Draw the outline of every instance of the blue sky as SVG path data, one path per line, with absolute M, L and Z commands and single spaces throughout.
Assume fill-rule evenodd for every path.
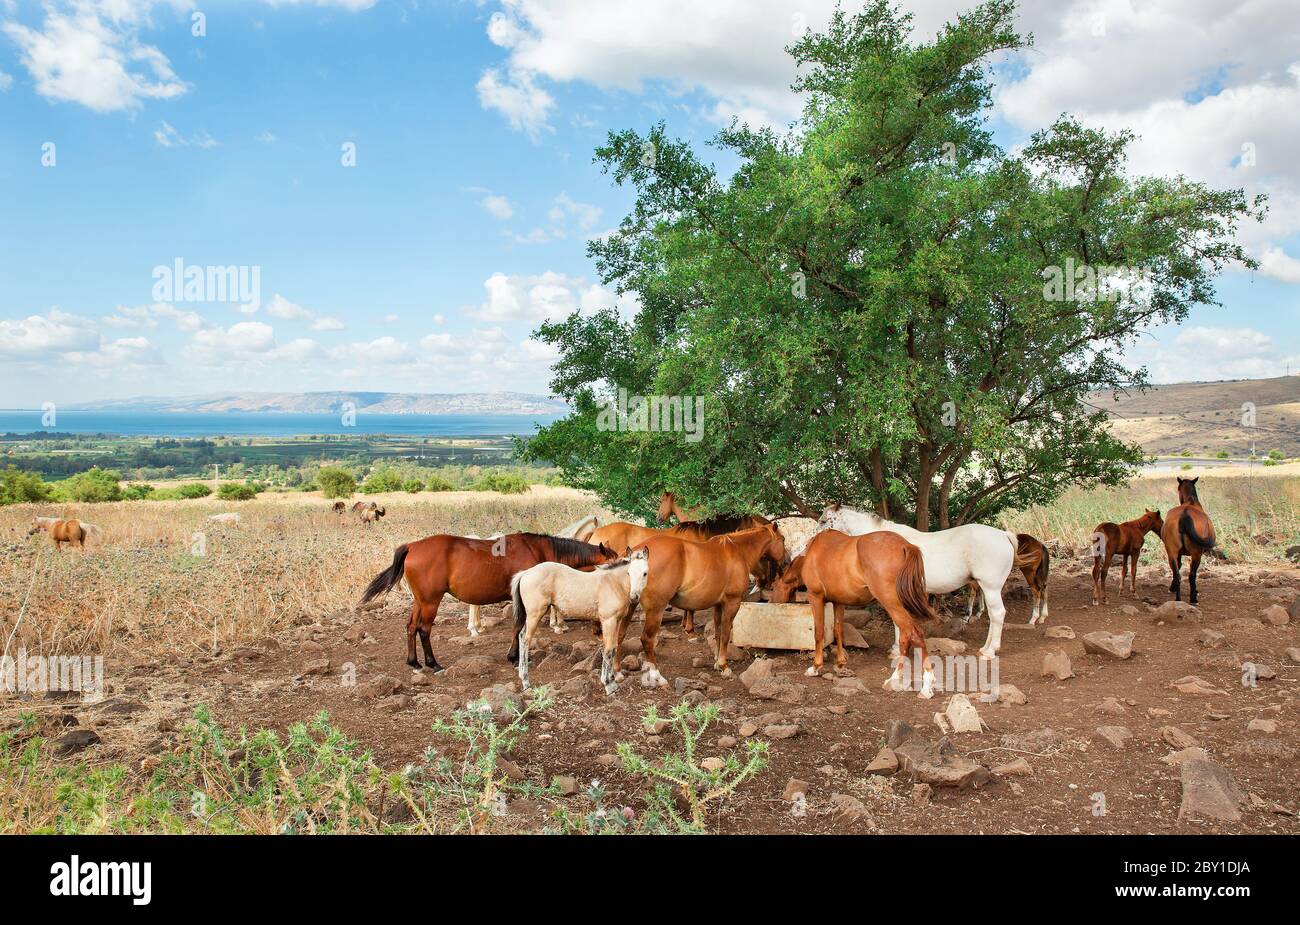
M 424 2 L 369 0 L 193 3 L 140 0 L 0 1 L 0 407 L 144 394 L 355 388 L 430 391 L 546 390 L 551 353 L 527 336 L 541 319 L 617 301 L 597 280 L 584 252 L 586 239 L 614 228 L 630 202 L 590 161 L 606 131 L 666 119 L 673 133 L 702 142 L 732 115 L 782 125 L 797 109 L 786 87 L 794 73 L 781 49 L 801 26 L 820 27 L 830 4 L 718 3 Z M 1300 364 L 1300 170 L 1295 165 L 1296 27 L 1264 27 L 1253 11 L 1235 21 L 1173 26 L 1148 12 L 1109 13 L 1099 41 L 1092 5 L 1065 3 L 1056 12 L 1026 11 L 1023 25 L 1040 39 L 1034 52 L 1006 65 L 994 122 L 1000 142 L 1010 147 L 1063 110 L 1144 133 L 1134 167 L 1270 192 L 1274 215 L 1245 239 L 1267 268 L 1223 277 L 1225 309 L 1198 309 L 1182 330 L 1162 331 L 1130 353 L 1162 380 L 1279 374 Z M 184 264 L 258 267 L 260 306 L 159 300 L 154 295 L 154 267 Z M 934 31 L 959 5 L 925 2 L 916 6 L 918 32 Z M 1147 71 L 1118 82 L 1110 58 L 1134 61 Z M 1245 140 L 1258 152 L 1255 165 L 1232 165 Z M 355 145 L 355 168 L 341 164 L 345 144 Z M 1238 61 L 1245 40 L 1252 42 L 1251 63 Z

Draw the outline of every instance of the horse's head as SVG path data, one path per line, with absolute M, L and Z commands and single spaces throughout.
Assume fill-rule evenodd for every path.
M 45 527 L 38 518 L 33 518 L 31 525 L 27 533 L 27 536 L 31 536 L 42 531 Z
M 1178 483 L 1177 485 L 1178 495 L 1179 504 L 1195 503 L 1199 504 L 1196 487 L 1199 477 L 1187 479 L 1178 476 Z
M 825 509 L 818 519 L 819 526 L 826 528 L 835 528 L 836 524 L 841 516 L 842 509 L 840 504 L 836 503 L 831 505 Z
M 660 523 L 667 523 L 672 515 L 675 506 L 673 493 L 669 492 L 663 492 L 657 514 L 657 521 Z
M 1161 528 L 1163 521 L 1159 510 L 1151 510 L 1147 509 L 1139 520 L 1139 523 L 1145 532 L 1158 532 Z
M 648 580 L 648 549 L 641 547 L 628 555 L 628 568 L 630 600 L 635 601 L 639 600 Z
M 768 600 L 773 603 L 789 603 L 793 601 L 795 592 L 802 583 L 802 568 L 804 557 L 799 555 L 788 565 L 784 571 L 773 583 Z
M 761 527 L 768 535 L 766 545 L 762 554 L 770 559 L 779 566 L 785 561 L 786 553 L 784 538 L 775 523 L 769 523 Z

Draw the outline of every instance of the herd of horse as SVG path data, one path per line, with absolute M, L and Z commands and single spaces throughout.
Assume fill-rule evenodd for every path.
M 361 600 L 362 605 L 406 581 L 414 598 L 407 628 L 407 663 L 418 670 L 417 638 L 426 668 L 442 671 L 430 644 L 430 631 L 446 594 L 470 605 L 472 632 L 481 606 L 512 602 L 515 625 L 508 657 L 528 686 L 528 652 L 536 630 L 548 616 L 558 628 L 565 618 L 591 621 L 603 640 L 601 680 L 610 694 L 620 679 L 618 653 L 636 609 L 643 611 L 641 684 L 649 688 L 668 684 L 657 666 L 656 642 L 668 606 L 684 611 L 683 629 L 694 639 L 693 614 L 713 610 L 714 668 L 729 678 L 728 648 L 733 620 L 743 600 L 758 591 L 775 603 L 788 603 L 804 590 L 815 631 L 810 676 L 823 671 L 825 607 L 832 608 L 837 667 L 844 667 L 843 624 L 845 609 L 877 602 L 893 622 L 895 669 L 886 684 L 893 690 L 908 689 L 906 668 L 916 654 L 923 668 L 919 697 L 933 696 L 934 678 L 921 621 L 939 622 L 930 597 L 969 588 L 968 622 L 979 612 L 988 614 L 989 630 L 979 656 L 992 659 L 1000 648 L 1005 609 L 1001 592 L 1013 568 L 1021 570 L 1032 593 L 1031 625 L 1047 621 L 1050 551 L 1034 537 L 976 523 L 926 533 L 871 513 L 834 504 L 819 517 L 812 534 L 787 541 L 779 522 L 754 513 L 693 520 L 667 491 L 661 498 L 660 523 L 677 518 L 675 526 L 649 527 L 621 521 L 598 526 L 594 517 L 580 522 L 570 537 L 516 532 L 483 539 L 441 534 L 396 547 L 391 565 L 372 579 Z M 1136 562 L 1146 533 L 1159 530 L 1172 573 L 1171 591 L 1180 601 L 1182 557 L 1190 558 L 1190 600 L 1198 602 L 1196 579 L 1201 556 L 1215 545 L 1214 526 L 1196 496 L 1196 479 L 1178 479 L 1178 504 L 1162 519 L 1154 510 L 1124 524 L 1102 523 L 1094 531 L 1094 604 L 1105 603 L 1105 577 L 1112 558 L 1119 556 L 1136 592 Z

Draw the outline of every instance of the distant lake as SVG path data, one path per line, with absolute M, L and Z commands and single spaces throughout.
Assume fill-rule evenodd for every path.
M 386 434 L 411 437 L 442 436 L 530 435 L 540 426 L 553 422 L 564 415 L 482 414 L 381 414 L 357 413 L 355 426 L 343 427 L 341 415 L 261 412 L 199 412 L 57 411 L 55 428 L 41 427 L 42 411 L 0 410 L 0 433 L 24 433 L 39 431 L 68 434 L 112 434 L 125 436 L 184 437 L 247 436 L 282 437 L 311 434 Z

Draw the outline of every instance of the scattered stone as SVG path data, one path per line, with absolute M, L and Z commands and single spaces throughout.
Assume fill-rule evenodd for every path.
M 763 734 L 769 738 L 774 739 L 784 739 L 791 738 L 799 734 L 800 730 L 799 726 L 795 724 L 772 724 L 764 727 Z
M 925 805 L 929 803 L 932 795 L 932 789 L 929 783 L 918 783 L 913 785 L 911 796 L 913 804 L 918 805 Z
M 934 637 L 926 640 L 928 650 L 932 655 L 945 656 L 954 656 L 964 654 L 967 647 L 965 642 L 948 638 Z
M 890 720 L 887 725 L 886 730 L 887 747 L 896 748 L 903 742 L 915 736 L 915 728 L 905 721 L 899 720 Z
M 809 787 L 807 782 L 792 777 L 788 782 L 782 794 L 782 799 L 787 802 L 793 802 L 798 796 L 805 795 Z
M 1200 621 L 1201 615 L 1199 608 L 1184 601 L 1167 601 L 1154 609 L 1153 616 L 1157 618 L 1174 621 L 1195 620 Z
M 493 714 L 500 719 L 504 719 L 513 715 L 518 704 L 518 697 L 513 686 L 504 684 L 499 684 L 483 689 L 480 693 L 478 700 L 487 704 Z
M 1210 629 L 1203 629 L 1199 635 L 1198 640 L 1202 646 L 1209 648 L 1218 648 L 1224 645 L 1226 641 L 1226 637 L 1223 633 Z
M 736 745 L 738 740 L 734 737 L 729 735 L 724 735 L 719 738 L 716 743 L 719 748 L 727 749 L 734 748 Z
M 1157 718 L 1168 717 L 1174 715 L 1172 711 L 1166 709 L 1153 707 L 1146 710 L 1147 714 L 1149 718 Z
M 449 679 L 460 679 L 493 675 L 499 663 L 498 659 L 485 655 L 469 655 L 458 660 L 446 669 L 446 674 Z
M 1173 682 L 1171 686 L 1181 693 L 1192 695 L 1206 695 L 1227 693 L 1212 687 L 1209 683 L 1197 676 L 1186 676 Z
M 726 764 L 725 760 L 719 757 L 712 756 L 704 759 L 700 762 L 700 767 L 707 771 L 714 772 L 722 770 Z
M 99 735 L 92 730 L 77 728 L 64 734 L 54 743 L 54 756 L 63 757 L 73 754 L 102 741 Z
M 669 726 L 669 721 L 665 719 L 660 718 L 643 723 L 643 732 L 647 735 L 657 736 L 662 734 Z
M 752 722 L 744 722 L 739 726 L 738 730 L 740 737 L 749 738 L 756 734 L 758 730 L 758 726 Z
M 890 747 L 886 746 L 881 748 L 875 758 L 867 765 L 865 770 L 867 774 L 893 774 L 899 767 L 898 757 Z
M 933 744 L 928 743 L 918 737 L 914 736 L 894 748 L 901 772 L 911 774 L 917 782 L 962 789 L 968 787 L 981 788 L 991 777 L 989 770 L 981 764 L 958 754 L 946 736 Z
M 1172 749 L 1181 750 L 1199 746 L 1197 740 L 1185 731 L 1176 726 L 1164 726 L 1159 731 L 1160 736 Z
M 331 671 L 332 663 L 328 657 L 315 659 L 310 660 L 304 664 L 301 673 L 302 676 L 325 675 Z
M 1264 621 L 1270 625 L 1279 626 L 1285 625 L 1290 622 L 1291 617 L 1287 610 L 1281 606 L 1275 604 L 1265 609 L 1262 616 Z
M 1021 690 L 1014 685 L 1008 684 L 999 684 L 995 691 L 995 701 L 1009 705 L 1023 705 L 1027 703 L 1027 697 Z
M 805 696 L 805 690 L 803 686 L 781 678 L 773 676 L 756 681 L 749 688 L 749 693 L 753 696 L 760 699 L 768 699 L 792 705 L 802 703 Z
M 1046 676 L 1052 676 L 1059 680 L 1063 680 L 1074 677 L 1069 657 L 1065 652 L 1057 650 L 1046 653 L 1043 657 L 1041 675 Z
M 849 710 L 848 706 L 841 704 L 834 704 L 826 707 L 827 711 L 835 715 L 845 715 Z
M 555 776 L 552 784 L 562 796 L 571 796 L 578 793 L 578 785 L 575 777 L 568 775 L 562 775 L 560 776 Z
M 612 767 L 618 764 L 619 760 L 617 755 L 608 753 L 597 756 L 597 763 L 604 767 Z
M 1277 721 L 1270 719 L 1254 718 L 1248 724 L 1247 730 L 1251 732 L 1258 732 L 1271 735 L 1277 733 Z
M 1030 776 L 1034 773 L 1032 767 L 1024 757 L 1018 757 L 1001 765 L 996 766 L 991 769 L 992 773 L 997 777 L 1020 776 Z
M 868 810 L 861 800 L 848 794 L 834 793 L 829 798 L 834 815 L 853 821 L 869 818 Z
M 1133 632 L 1118 634 L 1103 631 L 1087 632 L 1082 638 L 1086 653 L 1105 655 L 1119 659 L 1128 659 L 1132 654 L 1132 646 L 1135 636 Z
M 1048 627 L 1044 632 L 1044 638 L 1065 639 L 1074 639 L 1076 635 L 1072 628 L 1065 625 Z
M 1002 736 L 1001 743 L 1003 747 L 1031 753 L 1039 753 L 1058 742 L 1060 737 L 1052 727 L 1043 727 L 1024 733 L 1006 734 Z
M 621 664 L 623 670 L 629 672 L 635 672 L 640 670 L 641 665 L 639 657 L 633 654 L 630 654 L 623 657 Z
M 567 679 L 556 691 L 562 697 L 579 700 L 586 699 L 592 691 L 592 686 L 586 674 Z
M 1120 612 L 1129 617 L 1137 617 L 1140 613 L 1137 607 L 1131 604 L 1125 604 L 1120 607 Z
M 1289 647 L 1284 650 L 1283 657 L 1293 664 L 1300 664 L 1300 647 Z
M 862 680 L 857 675 L 849 677 L 840 677 L 836 678 L 832 692 L 837 695 L 847 697 L 867 693 L 868 689 Z
M 1094 735 L 1118 750 L 1123 750 L 1127 742 L 1132 736 L 1132 732 L 1124 726 L 1109 725 L 1098 727 L 1094 730 Z
M 1177 766 L 1186 761 L 1194 759 L 1201 760 L 1209 760 L 1208 754 L 1203 747 L 1189 747 L 1169 754 L 1160 760 L 1163 762 L 1172 766 Z
M 1094 712 L 1113 715 L 1121 715 L 1127 713 L 1127 708 L 1114 696 L 1104 698 L 1094 709 Z
M 1241 817 L 1239 807 L 1245 796 L 1225 768 L 1209 760 L 1193 758 L 1180 762 L 1179 767 L 1182 786 L 1182 799 L 1178 819 L 1197 818 L 1226 822 L 1238 822 Z
M 965 694 L 954 694 L 949 700 L 945 708 L 944 714 L 951 725 L 953 731 L 957 733 L 982 731 L 982 721 L 975 707 Z
M 386 674 L 382 674 L 356 685 L 356 691 L 359 696 L 365 699 L 378 699 L 390 696 L 398 692 L 401 687 L 401 681 Z

